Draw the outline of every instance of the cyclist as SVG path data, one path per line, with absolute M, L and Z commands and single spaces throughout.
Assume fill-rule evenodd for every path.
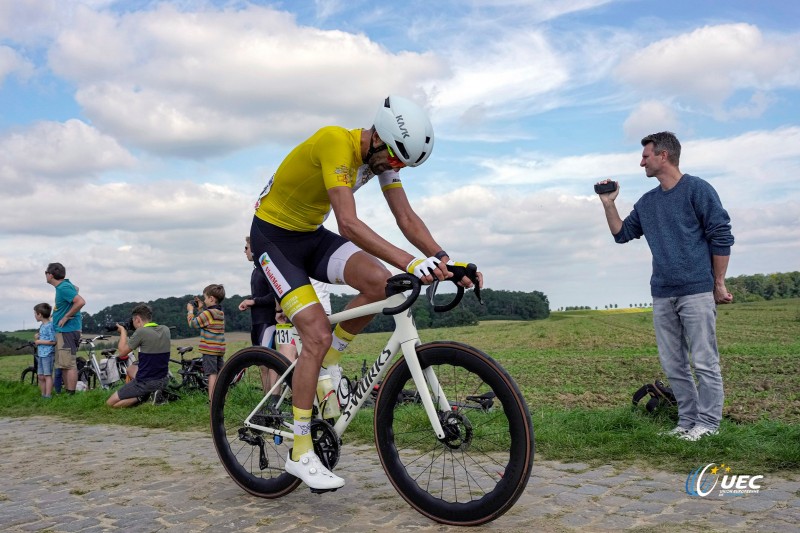
M 391 274 L 380 260 L 418 277 L 424 284 L 453 277 L 445 265 L 451 259 L 433 237 L 421 218 L 414 212 L 402 187 L 398 172 L 401 168 L 418 166 L 429 158 L 434 142 L 434 132 L 426 113 L 413 102 L 399 96 L 388 96 L 380 107 L 372 128 L 351 130 L 335 126 L 324 127 L 292 150 L 282 162 L 259 197 L 251 230 L 251 244 L 256 264 L 261 267 L 271 284 L 288 318 L 298 330 L 303 344 L 303 355 L 295 368 L 293 381 L 294 446 L 287 459 L 285 470 L 316 490 L 333 490 L 344 485 L 344 480 L 328 470 L 314 453 L 310 431 L 311 414 L 317 381 L 322 367 L 334 375 L 342 352 L 348 344 L 371 320 L 370 316 L 349 320 L 337 325 L 333 332 L 309 278 L 336 284 L 347 284 L 360 291 L 347 308 L 382 300 L 386 283 Z M 400 230 L 424 256 L 416 257 L 385 240 L 358 217 L 353 193 L 375 175 L 378 179 L 385 198 Z M 335 214 L 341 236 L 326 229 L 322 225 L 331 208 Z M 459 282 L 469 289 L 473 283 L 465 277 Z

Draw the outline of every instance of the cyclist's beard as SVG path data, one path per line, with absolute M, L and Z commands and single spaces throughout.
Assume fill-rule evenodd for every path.
M 391 168 L 387 160 L 386 164 L 374 164 L 372 160 L 376 154 L 387 149 L 387 145 L 385 143 L 377 147 L 373 145 L 371 138 L 370 140 L 370 146 L 365 158 L 364 159 L 364 163 L 368 165 L 373 174 L 377 175 Z

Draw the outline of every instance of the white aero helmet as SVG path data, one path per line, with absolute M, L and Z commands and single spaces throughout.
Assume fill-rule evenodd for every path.
M 391 95 L 386 98 L 384 103 L 380 108 L 375 118 L 374 125 L 376 131 L 383 142 L 390 146 L 395 155 L 407 166 L 414 167 L 423 163 L 431 154 L 434 142 L 434 135 L 432 126 L 426 112 L 416 104 L 405 98 Z

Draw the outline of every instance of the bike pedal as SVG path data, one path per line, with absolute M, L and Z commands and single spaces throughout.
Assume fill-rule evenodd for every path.
M 339 489 L 338 488 L 330 489 L 319 489 L 309 488 L 311 492 L 311 493 L 318 494 L 322 494 L 328 492 L 335 492 Z

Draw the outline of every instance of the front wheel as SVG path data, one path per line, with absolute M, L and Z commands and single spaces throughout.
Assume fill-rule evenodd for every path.
M 23 371 L 21 375 L 21 383 L 28 383 L 32 385 L 37 384 L 38 380 L 37 373 L 33 366 L 29 366 Z
M 374 422 L 375 440 L 381 462 L 388 477 L 400 495 L 419 512 L 438 522 L 453 525 L 474 526 L 494 520 L 508 510 L 524 492 L 531 473 L 534 455 L 534 434 L 529 410 L 515 382 L 503 368 L 489 356 L 470 346 L 453 342 L 438 342 L 417 346 L 417 352 L 422 368 L 433 371 L 450 406 L 449 410 L 439 411 L 439 418 L 445 431 L 445 437 L 439 440 L 433 431 L 404 358 L 391 367 L 381 386 L 376 403 Z M 437 392 L 428 389 L 438 410 Z
M 299 479 L 285 472 L 285 462 L 293 442 L 255 428 L 245 426 L 244 422 L 265 395 L 262 378 L 267 381 L 268 391 L 275 378 L 284 374 L 291 364 L 279 353 L 267 348 L 257 346 L 242 349 L 232 356 L 223 366 L 219 374 L 213 391 L 211 413 L 211 428 L 214 445 L 223 466 L 234 481 L 242 488 L 251 494 L 266 498 L 277 498 L 289 493 L 302 483 Z M 250 421 L 259 426 L 293 432 L 291 373 L 280 390 L 281 402 L 268 401 Z

